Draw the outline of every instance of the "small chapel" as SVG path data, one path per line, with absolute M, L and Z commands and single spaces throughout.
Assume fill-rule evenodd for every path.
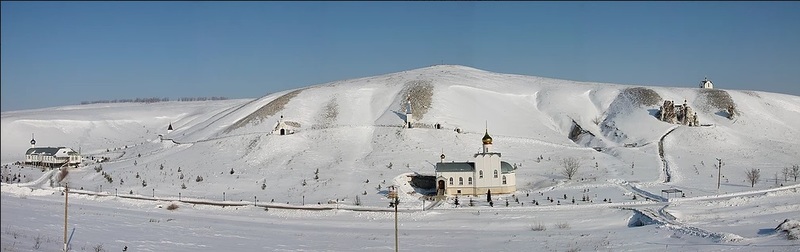
M 414 123 L 413 118 L 412 108 L 411 103 L 410 96 L 409 96 L 406 101 L 405 110 L 405 122 L 404 127 L 407 128 L 412 128 Z
M 699 88 L 704 89 L 713 89 L 713 84 L 706 76 L 703 81 L 700 82 Z
M 282 114 L 272 132 L 272 134 L 281 135 L 288 135 L 293 134 L 295 133 L 293 129 L 288 125 L 286 121 L 285 122 Z
M 488 128 L 482 140 L 482 147 L 480 151 L 473 155 L 474 160 L 470 162 L 456 162 L 454 161 L 446 162 L 444 153 L 440 156 L 441 160 L 436 166 L 436 183 L 437 195 L 478 195 L 487 194 L 488 191 L 501 194 L 516 192 L 516 181 L 515 172 L 516 168 L 505 161 L 501 161 L 501 153 L 492 150 L 492 138 L 488 135 Z
M 172 126 L 171 122 L 170 122 L 166 132 L 166 134 L 170 134 L 173 130 L 173 126 Z M 159 140 L 162 141 L 164 140 L 165 134 L 158 134 Z

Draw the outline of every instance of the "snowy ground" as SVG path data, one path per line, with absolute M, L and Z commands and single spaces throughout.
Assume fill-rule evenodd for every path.
M 743 236 L 739 241 L 714 241 L 677 227 L 654 224 L 630 227 L 632 211 L 620 209 L 623 205 L 605 205 L 542 207 L 487 207 L 445 208 L 426 211 L 403 211 L 398 214 L 400 249 L 406 251 L 436 251 L 447 249 L 510 251 L 559 251 L 572 250 L 595 251 L 651 251 L 655 250 L 686 251 L 797 251 L 798 241 L 789 241 L 774 231 L 776 221 L 796 215 L 798 191 L 785 190 L 778 193 L 750 198 L 744 197 L 715 201 L 685 201 L 670 207 L 670 212 L 687 225 L 701 226 L 714 232 L 731 232 Z M 71 244 L 73 251 L 93 251 L 99 246 L 109 251 L 117 251 L 126 246 L 132 251 L 216 251 L 230 249 L 241 251 L 388 251 L 394 249 L 394 212 L 366 212 L 347 210 L 305 210 L 265 209 L 256 206 L 227 207 L 209 206 L 178 203 L 179 209 L 166 210 L 167 203 L 106 197 L 72 196 L 70 200 L 69 227 L 75 229 Z M 51 191 L 27 189 L 4 185 L 2 197 L 2 245 L 4 251 L 54 251 L 60 249 L 63 239 L 63 196 Z M 770 206 L 781 203 L 785 207 L 762 210 L 754 206 L 768 202 Z M 739 207 L 717 212 L 719 205 L 734 204 Z M 34 248 L 39 237 L 39 249 Z M 545 230 L 533 230 L 543 226 Z
M 284 250 L 299 251 L 394 250 L 394 216 L 388 207 L 388 187 L 400 187 L 400 250 L 432 251 L 448 249 L 507 251 L 590 251 L 594 250 L 653 251 L 798 251 L 800 244 L 773 229 L 786 219 L 800 219 L 799 183 L 782 175 L 782 169 L 800 163 L 800 96 L 725 89 L 741 114 L 731 121 L 697 88 L 649 87 L 662 100 L 687 101 L 697 112 L 703 127 L 690 127 L 660 122 L 653 116 L 659 105 L 644 105 L 622 94 L 632 86 L 575 82 L 535 77 L 493 73 L 460 66 L 435 66 L 403 72 L 331 83 L 266 95 L 257 99 L 197 102 L 168 102 L 148 104 L 98 104 L 2 112 L 2 251 L 54 251 L 63 243 L 63 184 L 71 188 L 69 228 L 76 228 L 71 244 L 74 251 L 95 251 L 101 244 L 105 250 L 154 251 Z M 479 147 L 487 123 L 496 150 L 503 153 L 503 160 L 517 165 L 517 194 L 494 195 L 495 207 L 488 206 L 484 196 L 459 196 L 459 208 L 452 197 L 440 202 L 426 201 L 408 185 L 407 174 L 431 174 L 442 152 L 448 161 L 468 161 Z M 79 150 L 87 158 L 81 167 L 71 169 L 64 182 L 53 181 L 55 172 L 13 163 L 22 160 L 33 133 L 39 146 L 67 146 Z M 431 97 L 416 98 L 418 128 L 402 129 L 404 114 L 401 108 L 407 92 L 430 91 Z M 574 156 L 583 162 L 575 179 L 567 180 L 561 173 L 560 159 Z M 297 134 L 282 136 L 270 134 L 280 116 L 292 124 Z M 589 132 L 576 143 L 567 138 L 574 121 Z M 749 168 L 761 169 L 761 177 L 752 188 L 743 173 Z M 681 189 L 683 195 L 663 195 L 662 189 Z M 717 187 L 718 158 L 723 162 L 719 191 Z M 445 128 L 440 131 L 429 127 L 438 122 Z M 179 208 L 172 211 L 165 208 L 174 202 Z M 110 174 L 114 182 L 108 182 L 102 174 Z M 284 208 L 309 208 L 329 210 L 301 210 Z M 176 131 L 165 132 L 170 123 Z M 110 161 L 96 163 L 103 156 Z

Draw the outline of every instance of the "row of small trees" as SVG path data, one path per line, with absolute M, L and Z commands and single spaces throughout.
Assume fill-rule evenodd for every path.
M 581 164 L 579 159 L 572 157 L 562 159 L 561 163 L 562 167 L 561 174 L 571 180 L 577 172 Z M 800 177 L 800 165 L 795 164 L 790 167 L 784 167 L 781 171 L 784 181 L 788 181 L 792 177 L 796 183 L 798 177 Z M 746 176 L 748 181 L 751 183 L 751 187 L 753 187 L 761 177 L 760 173 L 760 169 L 752 168 L 745 171 Z
M 163 98 L 153 97 L 151 98 L 145 98 L 123 99 L 104 100 L 88 101 L 83 101 L 79 104 L 84 105 L 88 104 L 109 103 L 144 103 L 167 102 L 171 100 L 166 97 Z M 211 97 L 185 97 L 177 99 L 177 101 L 205 101 L 212 100 L 210 101 L 221 100 L 227 100 L 227 97 L 221 97 L 213 96 Z
M 784 181 L 788 181 L 789 178 L 793 178 L 796 183 L 798 177 L 800 177 L 800 165 L 795 164 L 790 167 L 784 167 L 781 172 L 784 178 Z M 761 176 L 760 169 L 752 168 L 745 171 L 746 176 L 748 181 L 751 183 L 751 187 L 754 187 L 755 183 L 757 183 Z M 777 174 L 776 176 L 776 183 L 777 181 Z

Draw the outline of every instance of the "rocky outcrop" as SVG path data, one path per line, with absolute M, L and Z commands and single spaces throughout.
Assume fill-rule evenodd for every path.
M 401 91 L 401 96 L 410 100 L 412 114 L 413 120 L 419 122 L 427 112 L 431 106 L 433 94 L 433 89 L 434 87 L 431 81 L 425 80 L 414 80 L 406 83 L 403 91 Z M 400 101 L 400 107 L 405 108 L 407 100 L 402 98 Z
M 224 133 L 228 133 L 234 130 L 249 124 L 251 123 L 258 124 L 265 119 L 276 114 L 278 112 L 282 110 L 287 103 L 306 88 L 303 88 L 292 91 L 273 100 L 268 103 L 249 115 L 239 120 L 225 130 Z
M 674 105 L 674 101 L 669 100 L 665 100 L 663 105 L 660 107 L 658 115 L 659 120 L 670 123 L 676 124 L 680 124 L 690 126 L 699 126 L 699 123 L 696 112 L 684 101 L 684 104 L 680 105 Z
M 722 112 L 727 119 L 733 120 L 739 113 L 736 105 L 731 96 L 726 91 L 718 89 L 701 89 L 700 92 L 701 96 L 699 101 L 701 105 L 700 108 L 705 111 L 713 113 Z

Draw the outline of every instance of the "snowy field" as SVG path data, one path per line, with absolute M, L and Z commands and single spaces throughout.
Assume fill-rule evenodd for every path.
M 654 224 L 639 226 L 632 225 L 633 211 L 621 209 L 622 204 L 606 205 L 543 207 L 497 207 L 479 206 L 465 208 L 403 211 L 398 214 L 400 251 L 438 251 L 450 249 L 504 251 L 796 251 L 799 243 L 781 238 L 774 230 L 776 221 L 796 215 L 799 210 L 796 190 L 786 190 L 776 194 L 708 201 L 687 201 L 670 207 L 670 212 L 687 224 L 677 225 Z M 182 203 L 174 210 L 165 209 L 170 203 L 123 199 L 113 197 L 71 196 L 70 201 L 69 228 L 75 230 L 71 243 L 73 251 L 95 251 L 99 246 L 107 251 L 121 251 L 126 245 L 130 251 L 215 251 L 232 249 L 238 251 L 390 251 L 394 249 L 394 212 L 366 212 L 347 210 L 296 210 L 272 209 L 265 211 L 263 207 L 247 206 L 226 208 Z M 63 196 L 50 191 L 22 189 L 4 185 L 2 197 L 2 245 L 4 251 L 55 251 L 61 248 L 63 240 Z M 731 242 L 706 236 L 682 225 L 699 227 L 739 239 Z M 636 205 L 635 207 L 657 209 L 664 204 Z M 736 206 L 726 210 L 719 210 L 721 206 Z
M 265 95 L 260 98 L 221 101 L 97 104 L 2 112 L 2 251 L 54 251 L 62 248 L 64 227 L 64 186 L 69 186 L 69 231 L 75 230 L 70 243 L 73 251 L 163 251 L 354 251 L 389 251 L 394 249 L 394 213 L 388 206 L 387 189 L 393 185 L 400 189 L 400 251 L 435 251 L 450 249 L 489 251 L 800 251 L 800 242 L 774 229 L 786 219 L 800 220 L 800 183 L 782 171 L 800 163 L 800 96 L 740 90 L 724 90 L 724 83 L 715 83 L 727 100 L 695 88 L 646 87 L 648 96 L 636 95 L 634 86 L 578 82 L 489 72 L 467 67 L 441 65 L 384 75 L 336 82 Z M 517 165 L 517 193 L 494 196 L 495 207 L 488 206 L 485 195 L 459 197 L 459 207 L 453 197 L 437 202 L 429 201 L 408 184 L 408 174 L 431 174 L 442 153 L 448 161 L 468 161 L 479 148 L 486 127 L 504 161 Z M 80 151 L 85 161 L 59 182 L 57 171 L 15 164 L 22 159 L 33 134 L 38 146 L 66 146 Z M 702 127 L 691 127 L 659 121 L 655 115 L 663 100 L 686 101 L 696 112 Z M 572 181 L 563 176 L 561 159 L 573 157 L 582 163 Z M 418 125 L 410 130 L 402 127 L 405 116 L 402 106 L 410 96 Z M 282 136 L 272 133 L 281 116 L 296 133 Z M 745 175 L 747 169 L 759 169 L 761 176 L 752 187 Z M 736 105 L 737 116 L 729 120 L 720 104 Z M 573 122 L 588 132 L 570 140 Z M 663 194 L 664 189 L 682 189 L 682 194 Z

